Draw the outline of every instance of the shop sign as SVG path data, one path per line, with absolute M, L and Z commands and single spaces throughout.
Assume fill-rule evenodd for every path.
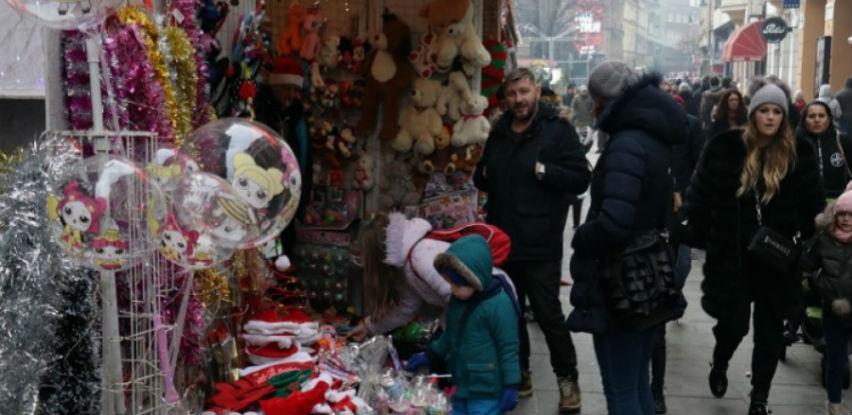
M 765 20 L 762 27 L 761 33 L 768 43 L 779 43 L 785 38 L 789 28 L 785 20 L 780 17 L 772 17 Z
M 796 9 L 800 8 L 800 0 L 784 0 L 783 7 L 785 9 Z

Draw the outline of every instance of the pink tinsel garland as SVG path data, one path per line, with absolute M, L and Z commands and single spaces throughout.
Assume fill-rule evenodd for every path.
M 180 13 L 184 18 L 178 23 L 185 31 L 196 51 L 195 56 L 196 65 L 198 71 L 196 105 L 194 110 L 193 127 L 197 128 L 209 122 L 211 117 L 207 107 L 209 100 L 208 71 L 206 56 L 210 49 L 214 39 L 210 36 L 204 33 L 200 28 L 196 17 L 198 9 L 203 6 L 203 0 L 174 0 L 172 4 L 172 8 Z
M 68 31 L 63 33 L 63 69 L 66 116 L 69 127 L 74 130 L 86 130 L 92 127 L 91 101 L 89 79 L 89 73 L 86 58 L 85 37 L 81 32 Z

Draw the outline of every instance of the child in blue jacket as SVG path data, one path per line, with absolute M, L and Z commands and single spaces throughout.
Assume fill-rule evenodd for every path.
M 453 415 L 482 415 L 501 414 L 514 409 L 518 401 L 517 389 L 521 380 L 519 361 L 518 309 L 513 290 L 505 275 L 494 273 L 491 252 L 488 244 L 482 236 L 474 235 L 456 240 L 446 252 L 437 256 L 434 262 L 435 267 L 451 285 L 453 297 L 446 310 L 446 331 L 429 345 L 428 352 L 413 356 L 406 368 L 412 371 L 434 359 L 440 359 L 446 362 L 457 390 L 453 400 Z

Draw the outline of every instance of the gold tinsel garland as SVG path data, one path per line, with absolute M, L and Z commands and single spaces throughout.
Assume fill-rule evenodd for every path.
M 199 297 L 207 310 L 217 310 L 221 304 L 230 302 L 230 287 L 228 279 L 223 273 L 218 270 L 210 268 L 198 271 L 196 271 L 196 278 Z
M 182 142 L 192 131 L 192 121 L 194 108 L 196 103 L 198 75 L 195 59 L 195 50 L 189 38 L 181 27 L 170 26 L 165 29 L 165 36 L 171 52 L 172 63 L 176 74 L 177 120 L 177 126 L 175 132 L 176 145 L 180 146 Z
M 121 23 L 128 25 L 136 25 L 142 29 L 143 38 L 141 40 L 146 48 L 149 60 L 153 68 L 157 80 L 162 86 L 164 93 L 165 107 L 167 116 L 174 132 L 177 133 L 178 129 L 178 105 L 176 101 L 175 92 L 169 77 L 169 71 L 166 59 L 157 46 L 157 40 L 159 36 L 157 26 L 143 10 L 137 7 L 131 6 L 125 6 L 117 11 L 116 15 Z M 177 145 L 181 144 L 176 142 Z
M 0 152 L 0 176 L 4 175 L 8 173 L 14 169 L 20 162 L 23 158 L 24 154 L 23 148 L 19 148 L 9 153 Z

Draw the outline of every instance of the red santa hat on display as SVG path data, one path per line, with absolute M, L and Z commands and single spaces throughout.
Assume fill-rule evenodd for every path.
M 267 75 L 266 79 L 267 85 L 293 85 L 302 88 L 304 84 L 304 77 L 302 68 L 296 60 L 290 57 L 283 56 L 276 58 L 273 62 L 273 66 Z

